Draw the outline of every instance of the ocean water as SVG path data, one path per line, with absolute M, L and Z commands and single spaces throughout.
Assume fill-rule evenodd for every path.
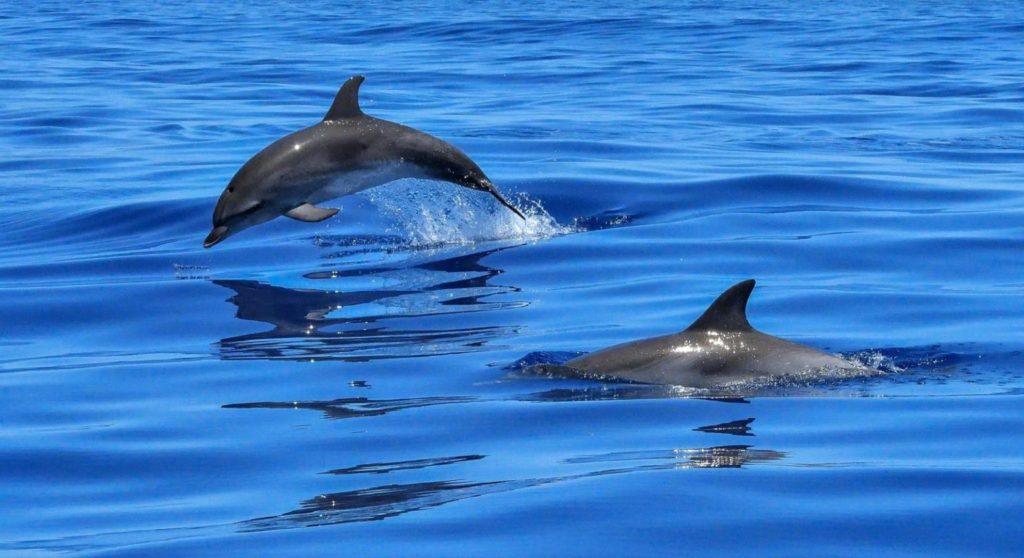
M 0 492 L 0 554 L 12 556 L 309 556 L 326 553 L 373 556 L 1020 556 L 1024 502 L 1024 15 L 1018 2 L 766 3 L 669 2 L 526 4 L 517 2 L 303 3 L 251 2 L 10 2 L 0 17 Z M 363 110 L 426 131 L 462 147 L 531 218 L 523 224 L 484 195 L 445 184 L 404 181 L 340 200 L 341 215 L 317 225 L 279 219 L 203 250 L 214 201 L 241 163 L 272 140 L 320 120 L 342 81 L 364 73 Z M 748 313 L 758 329 L 870 363 L 885 373 L 871 378 L 750 385 L 730 395 L 532 375 L 523 366 L 684 328 L 722 289 L 749 276 L 759 280 Z

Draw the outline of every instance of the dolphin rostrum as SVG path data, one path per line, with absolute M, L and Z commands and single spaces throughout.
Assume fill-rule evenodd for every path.
M 599 377 L 654 384 L 666 384 L 705 388 L 760 378 L 818 372 L 863 375 L 878 373 L 833 355 L 757 331 L 749 323 L 746 316 L 746 305 L 755 283 L 753 278 L 733 285 L 718 297 L 702 315 L 686 329 L 677 333 L 621 344 L 578 357 L 550 370 L 589 377 Z
M 332 105 L 321 122 L 286 136 L 269 145 L 246 162 L 233 177 L 219 198 L 213 214 L 213 227 L 203 244 L 208 248 L 242 230 L 284 215 L 300 221 L 317 222 L 336 215 L 339 209 L 318 207 L 319 203 L 403 178 L 421 178 L 445 181 L 489 193 L 524 220 L 522 213 L 502 196 L 477 164 L 456 147 L 430 135 L 402 125 L 365 115 L 358 105 L 358 90 L 365 77 L 358 75 L 346 81 L 337 94 Z

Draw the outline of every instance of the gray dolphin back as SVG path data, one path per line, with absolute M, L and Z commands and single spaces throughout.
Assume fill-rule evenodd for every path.
M 645 383 L 681 385 L 704 388 L 761 378 L 810 373 L 853 373 L 858 375 L 873 372 L 862 367 L 821 351 L 760 332 L 751 326 L 746 317 L 746 306 L 755 284 L 753 278 L 735 284 L 720 295 L 697 320 L 681 332 L 629 342 L 593 352 L 568 361 L 563 368 L 565 374 L 593 378 L 610 378 Z

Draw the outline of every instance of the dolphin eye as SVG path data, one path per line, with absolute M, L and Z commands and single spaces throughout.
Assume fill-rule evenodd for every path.
M 229 193 L 233 193 L 234 192 L 234 188 L 233 186 L 229 186 L 227 189 Z

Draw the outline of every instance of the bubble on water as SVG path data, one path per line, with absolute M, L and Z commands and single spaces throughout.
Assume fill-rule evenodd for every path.
M 844 355 L 846 360 L 862 367 L 877 371 L 880 373 L 901 373 L 906 371 L 906 369 L 898 365 L 892 357 L 881 352 L 877 351 L 866 350 Z
M 856 357 L 837 355 L 850 366 L 830 366 L 809 368 L 802 370 L 794 370 L 785 374 L 745 379 L 716 386 L 712 391 L 718 395 L 734 394 L 742 396 L 796 395 L 801 393 L 809 395 L 822 395 L 857 386 L 849 383 L 888 375 L 898 371 L 895 367 L 886 365 L 882 359 L 868 358 L 868 354 L 857 353 Z

